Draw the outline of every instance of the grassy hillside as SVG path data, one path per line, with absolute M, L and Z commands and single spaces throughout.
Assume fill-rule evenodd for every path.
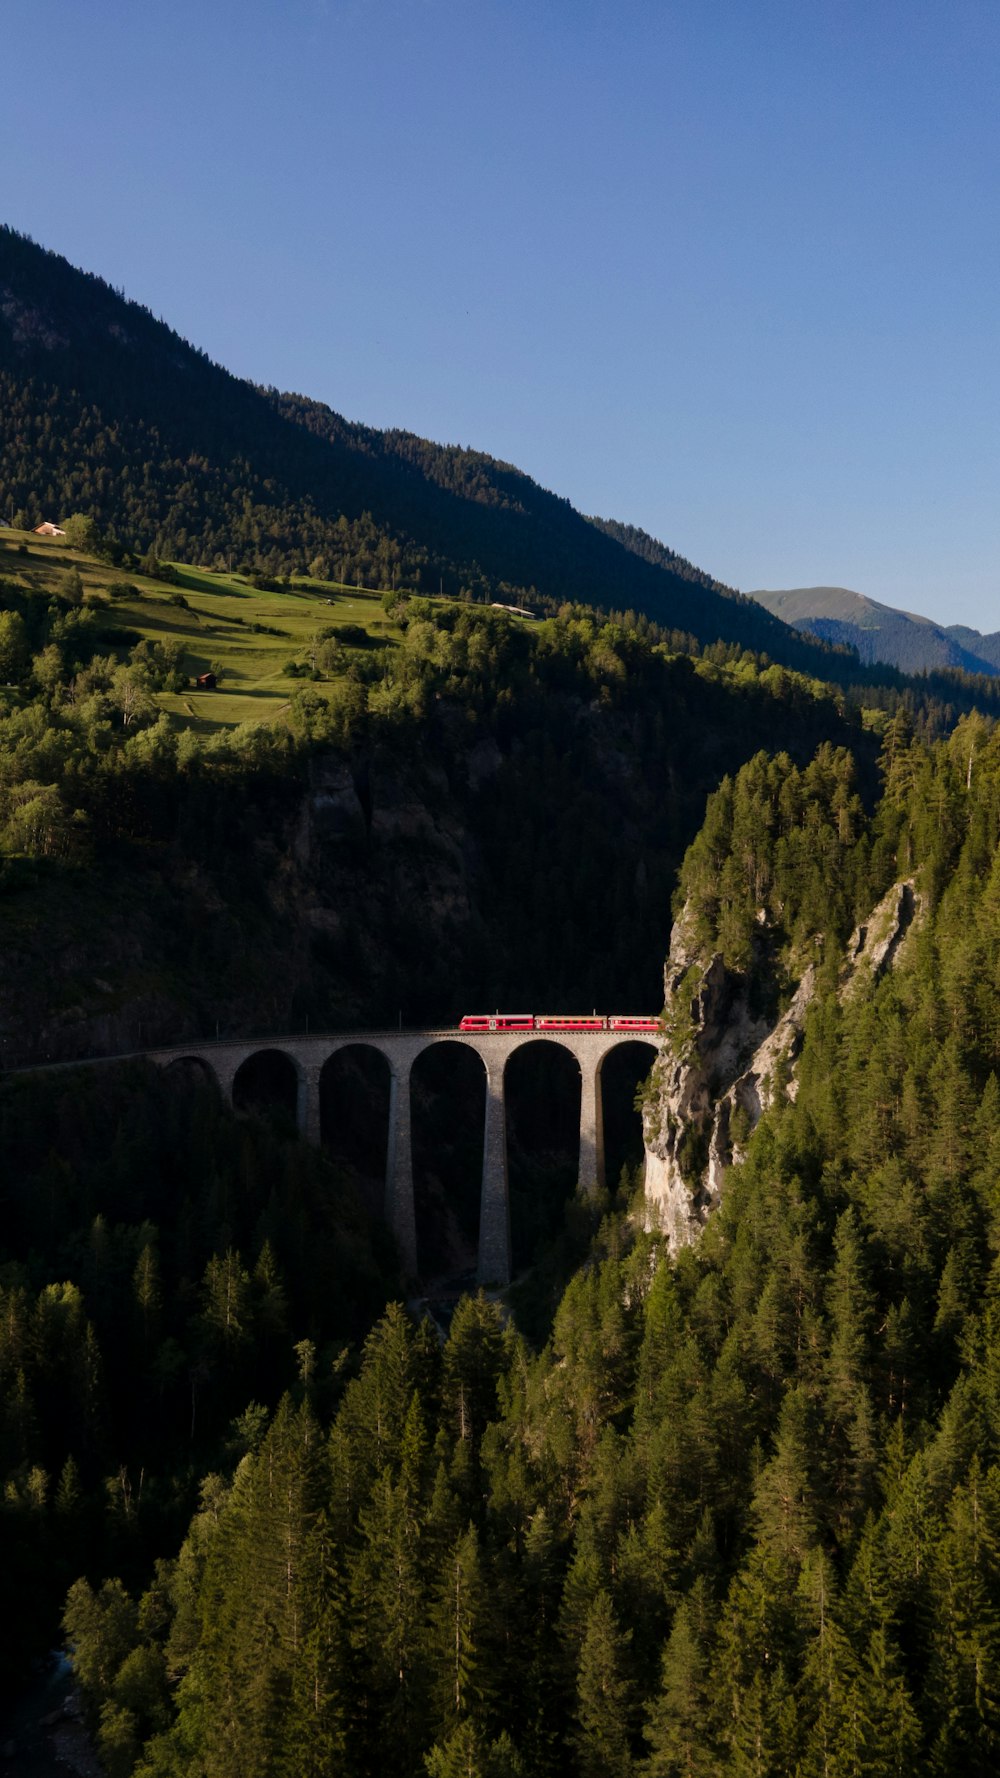
M 401 628 L 384 610 L 379 592 L 298 578 L 280 591 L 255 588 L 246 577 L 176 564 L 169 583 L 138 572 L 120 570 L 58 539 L 46 539 L 0 526 L 0 577 L 36 597 L 61 596 L 74 568 L 82 578 L 84 604 L 98 613 L 110 647 L 131 645 L 137 637 L 157 642 L 167 639 L 183 644 L 183 671 L 192 680 L 213 668 L 219 670 L 217 690 L 156 693 L 157 703 L 181 726 L 205 732 L 249 721 L 273 720 L 285 710 L 297 680 L 284 670 L 291 663 L 311 669 L 316 642 L 324 631 L 349 627 L 365 634 L 342 644 L 344 660 L 339 670 L 322 672 L 322 682 L 336 681 L 358 648 L 398 644 Z M 110 589 L 126 582 L 136 589 L 133 597 L 115 596 Z

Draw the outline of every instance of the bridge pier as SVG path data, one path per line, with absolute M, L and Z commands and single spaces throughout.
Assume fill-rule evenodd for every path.
M 241 1060 L 240 1056 L 214 1055 L 206 1064 L 217 1082 L 222 1099 L 231 1108 L 234 1103 L 234 1088 L 235 1078 Z
M 477 1282 L 482 1285 L 505 1285 L 509 1283 L 511 1272 L 511 1246 L 504 1090 L 505 1062 L 502 1057 L 494 1073 L 487 1067 L 484 1140 L 477 1271 Z
M 408 1058 L 391 1067 L 385 1199 L 385 1217 L 397 1241 L 404 1272 L 411 1277 L 417 1274 L 417 1249 L 412 1154 L 410 1098 L 410 1062 Z
M 320 1078 L 323 1064 L 299 1064 L 298 1076 L 296 1118 L 299 1135 L 305 1140 L 317 1147 L 321 1145 L 321 1115 Z
M 584 1196 L 593 1197 L 605 1187 L 603 1112 L 600 1077 L 600 1064 L 591 1064 L 588 1057 L 587 1063 L 581 1062 L 581 1098 L 578 1190 Z

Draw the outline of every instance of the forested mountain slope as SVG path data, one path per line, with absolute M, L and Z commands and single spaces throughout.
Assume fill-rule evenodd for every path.
M 952 668 L 971 674 L 994 674 L 1000 671 L 1000 636 L 957 625 L 945 626 L 930 619 L 889 606 L 848 589 L 833 587 L 813 587 L 793 589 L 757 591 L 751 596 L 784 621 L 827 642 L 854 649 L 863 663 L 886 663 L 910 674 Z
M 811 671 L 824 654 L 764 611 L 658 545 L 637 554 L 611 526 L 597 526 L 519 471 L 477 451 L 436 445 L 401 431 L 381 432 L 346 421 L 321 404 L 239 381 L 107 285 L 7 228 L 0 230 L 0 492 L 6 517 L 33 523 L 83 510 L 130 550 L 216 565 L 242 564 L 274 574 L 307 570 L 337 581 L 509 598 L 516 593 L 639 611 L 702 640 L 730 639 Z
M 531 625 L 480 605 L 390 595 L 369 626 L 330 624 L 329 602 L 314 585 L 257 595 L 245 583 L 188 576 L 197 590 L 137 575 L 119 598 L 121 573 L 60 545 L 27 555 L 12 541 L 0 557 L 0 794 L 0 1050 L 5 1064 L 117 1052 L 191 1035 L 394 1022 L 452 1021 L 469 1004 L 656 1005 L 675 871 L 718 781 L 763 747 L 779 745 L 801 766 L 823 739 L 854 750 L 859 795 L 871 802 L 879 729 L 902 709 L 926 738 L 944 733 L 995 682 L 946 679 L 836 689 L 720 643 L 703 650 L 639 616 L 613 623 L 580 606 Z M 273 723 L 212 721 L 230 692 L 192 693 L 190 675 L 219 653 L 234 664 L 254 653 L 254 628 L 293 672 L 235 706 L 276 713 Z M 244 613 L 266 611 L 266 625 L 250 624 Z
M 1000 1349 L 995 1304 L 1000 1235 L 1000 1000 L 1000 740 L 976 718 L 929 748 L 895 722 L 882 749 L 882 797 L 870 815 L 852 798 L 847 760 L 825 749 L 783 796 L 783 772 L 755 759 L 723 790 L 685 867 L 684 892 L 706 943 L 778 1001 L 807 952 L 818 974 L 800 1058 L 753 1134 L 699 1242 L 671 1259 L 659 1234 L 611 1214 L 558 1309 L 549 1346 L 535 1354 L 490 1302 L 460 1306 L 443 1350 L 395 1309 L 369 1335 L 360 1369 L 332 1406 L 303 1381 L 268 1423 L 246 1431 L 252 1448 L 209 1483 L 177 1558 L 160 1564 L 142 1598 L 95 1571 L 72 1587 L 65 1618 L 110 1770 L 143 1774 L 400 1773 L 666 1778 L 667 1774 L 985 1774 L 995 1770 L 1000 1747 Z M 913 879 L 923 911 L 891 967 L 865 992 L 841 992 L 847 934 L 894 882 Z M 761 906 L 771 940 L 752 947 Z
M 174 608 L 170 588 L 155 581 L 123 602 L 86 582 L 82 604 L 70 560 L 47 574 L 15 547 L 3 554 L 18 576 L 0 584 L 0 774 L 0 907 L 8 939 L 0 954 L 0 1041 L 5 1064 L 137 1048 L 196 1032 L 265 1030 L 453 1019 L 469 1004 L 654 1004 L 674 873 L 717 779 L 777 736 L 801 759 L 823 738 L 856 740 L 870 772 L 877 743 L 860 706 L 825 686 L 720 645 L 694 659 L 641 617 L 614 625 L 579 607 L 530 626 L 481 605 L 399 598 L 372 634 L 347 625 L 343 643 L 329 630 L 326 600 L 316 601 L 314 666 L 289 679 L 276 723 L 210 727 L 211 692 L 191 705 L 184 649 L 212 649 L 204 634 L 224 627 L 232 649 L 255 640 L 231 616 L 214 618 L 211 593 Z M 955 715 L 920 692 L 917 715 L 934 727 Z
M 180 1537 L 197 1497 L 197 1486 L 309 1365 L 324 1367 L 319 1389 L 351 1341 L 361 1341 L 399 1282 L 386 1228 L 369 1220 L 346 1174 L 280 1123 L 232 1116 L 198 1080 L 133 1062 L 113 1068 L 7 1080 L 0 1095 L 3 1228 L 0 1237 L 0 1552 L 7 1609 L 0 1625 L 0 1709 L 52 1642 L 61 1599 L 82 1565 L 145 1576 L 155 1558 Z

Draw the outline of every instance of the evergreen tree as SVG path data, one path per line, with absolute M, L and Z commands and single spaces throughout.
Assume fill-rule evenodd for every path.
M 627 1778 L 633 1769 L 630 1734 L 632 1705 L 627 1663 L 632 1632 L 620 1630 L 609 1595 L 602 1588 L 596 1595 L 587 1618 L 577 1674 L 576 1734 L 575 1741 L 581 1778 Z
M 487 1596 L 480 1564 L 478 1537 L 471 1525 L 452 1548 L 437 1582 L 435 1598 L 431 1614 L 428 1653 L 435 1686 L 439 1737 L 446 1739 L 466 1717 L 482 1724 L 485 1702 L 491 1690 L 489 1653 L 486 1643 Z
M 718 1750 L 711 1738 L 711 1690 L 708 1666 L 686 1601 L 680 1602 L 671 1632 L 662 1654 L 661 1690 L 651 1705 L 644 1733 L 650 1751 L 642 1769 L 651 1778 L 710 1778 L 718 1769 Z

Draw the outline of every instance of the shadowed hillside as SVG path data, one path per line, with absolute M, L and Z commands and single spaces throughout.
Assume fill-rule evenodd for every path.
M 609 609 L 633 609 L 706 642 L 721 637 L 767 653 L 783 663 L 819 673 L 827 656 L 756 605 L 649 539 L 627 527 L 593 523 L 515 468 L 474 450 L 440 446 L 401 431 L 383 432 L 348 422 L 322 404 L 239 381 L 137 304 L 8 228 L 0 231 L 0 486 L 5 518 L 24 525 L 82 510 L 130 552 L 277 573 L 304 572 L 339 582 L 508 599 L 521 592 L 541 603 L 577 599 Z

